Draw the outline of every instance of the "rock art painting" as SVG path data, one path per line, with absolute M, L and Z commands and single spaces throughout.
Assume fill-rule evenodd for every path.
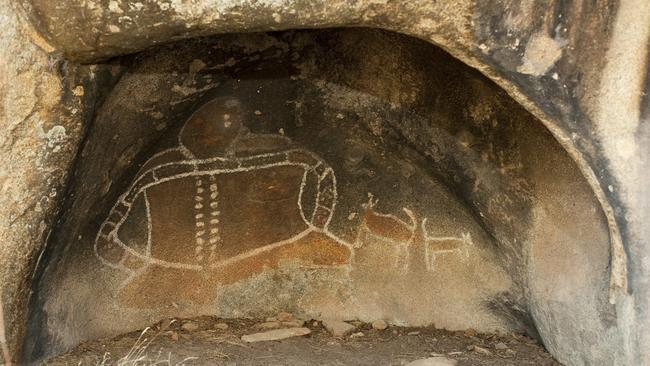
M 410 257 L 416 237 L 417 223 L 414 213 L 407 208 L 403 209 L 410 222 L 406 222 L 392 214 L 381 214 L 372 209 L 376 202 L 371 201 L 366 205 L 363 220 L 359 228 L 357 237 L 354 244 L 355 252 L 355 263 L 370 268 L 389 274 L 408 272 L 410 264 Z
M 414 256 L 422 256 L 427 272 L 435 272 L 437 258 L 446 255 L 452 255 L 463 260 L 469 257 L 470 249 L 473 244 L 470 233 L 463 233 L 459 236 L 440 237 L 431 234 L 428 229 L 429 221 L 426 217 L 420 221 L 412 210 L 403 207 L 404 220 L 393 214 L 378 213 L 373 209 L 377 202 L 371 198 L 369 203 L 365 205 L 365 213 L 353 246 L 355 250 L 355 263 L 394 275 L 407 273 L 417 269 L 413 268 Z
M 473 244 L 470 233 L 462 233 L 460 237 L 438 237 L 430 235 L 427 229 L 428 220 L 425 218 L 422 223 L 423 238 L 424 244 L 424 252 L 426 267 L 428 271 L 434 271 L 436 260 L 439 256 L 448 255 L 455 255 L 462 259 L 466 259 L 469 258 L 469 250 Z
M 400 218 L 395 215 L 376 212 L 372 198 L 366 207 L 353 244 L 343 240 L 329 229 L 337 204 L 337 183 L 334 170 L 319 156 L 281 135 L 253 133 L 243 124 L 239 102 L 235 100 L 215 100 L 201 107 L 180 129 L 176 146 L 155 154 L 145 162 L 126 191 L 121 195 L 100 227 L 94 243 L 95 253 L 102 263 L 126 274 L 126 279 L 117 290 L 116 299 L 121 306 L 144 309 L 154 308 L 181 301 L 203 304 L 213 302 L 220 287 L 233 284 L 290 263 L 302 270 L 347 267 L 357 264 L 387 274 L 408 272 L 413 255 L 425 258 L 427 271 L 434 271 L 436 258 L 442 255 L 468 256 L 472 244 L 469 234 L 458 237 L 433 237 L 427 232 L 427 219 L 419 221 L 411 210 L 404 208 Z
M 339 266 L 349 264 L 351 253 L 349 246 L 329 232 L 328 227 L 337 201 L 336 180 L 333 170 L 321 159 L 309 151 L 293 147 L 288 139 L 278 135 L 249 134 L 238 118 L 238 103 L 231 101 L 224 105 L 216 103 L 206 105 L 187 121 L 179 135 L 178 147 L 156 154 L 145 163 L 129 188 L 119 199 L 101 226 L 95 242 L 96 254 L 104 264 L 129 273 L 129 277 L 119 291 L 118 298 L 123 305 L 135 307 L 153 307 L 186 298 L 196 303 L 204 303 L 215 297 L 215 289 L 220 285 L 229 284 L 280 265 L 282 261 L 297 262 L 303 267 Z

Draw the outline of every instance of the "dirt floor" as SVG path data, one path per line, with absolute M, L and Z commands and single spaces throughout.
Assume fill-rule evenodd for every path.
M 309 335 L 294 337 L 278 341 L 247 343 L 240 339 L 243 335 L 266 331 L 277 326 L 276 319 L 262 321 L 201 317 L 196 319 L 167 320 L 153 326 L 149 330 L 127 334 L 113 339 L 88 342 L 79 346 L 70 353 L 44 361 L 42 365 L 211 365 L 241 366 L 246 365 L 406 365 L 414 360 L 433 357 L 444 357 L 452 362 L 442 364 L 473 365 L 483 366 L 530 365 L 560 365 L 556 360 L 532 339 L 516 334 L 507 335 L 477 334 L 473 331 L 453 332 L 431 328 L 417 328 L 389 327 L 383 330 L 373 329 L 372 325 L 358 322 L 351 322 L 357 328 L 345 337 L 333 337 L 321 322 L 312 320 L 303 324 L 312 331 Z M 284 324 L 283 328 L 299 325 L 293 321 Z

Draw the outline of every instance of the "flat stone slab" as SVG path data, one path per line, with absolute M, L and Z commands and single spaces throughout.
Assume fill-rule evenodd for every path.
M 300 336 L 304 336 L 310 334 L 311 332 L 308 328 L 301 327 L 297 328 L 293 328 L 277 329 L 264 332 L 257 333 L 245 335 L 241 337 L 242 341 L 250 343 L 256 342 L 271 341 L 280 340 L 293 337 Z
M 355 326 L 345 322 L 337 320 L 323 320 L 322 323 L 325 328 L 335 337 L 343 337 L 347 335 L 352 333 L 356 328 Z
M 421 359 L 410 362 L 405 366 L 456 366 L 458 361 L 450 359 L 443 357 L 430 357 L 432 358 Z

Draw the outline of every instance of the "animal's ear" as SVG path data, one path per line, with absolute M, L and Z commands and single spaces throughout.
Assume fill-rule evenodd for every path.
M 403 210 L 408 217 L 410 221 L 412 229 L 412 232 L 415 232 L 417 230 L 418 224 L 418 220 L 416 215 L 413 211 L 408 208 L 404 207 Z

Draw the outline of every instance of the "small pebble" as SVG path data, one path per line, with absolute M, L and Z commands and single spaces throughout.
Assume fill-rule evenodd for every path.
M 269 322 L 266 322 L 260 323 L 256 325 L 257 328 L 266 329 L 276 329 L 281 327 L 281 323 L 277 321 L 273 321 Z
M 170 331 L 167 333 L 173 341 L 178 341 L 179 337 L 177 332 L 173 331 Z
M 295 318 L 293 314 L 286 312 L 282 312 L 278 314 L 277 313 L 276 319 L 281 322 L 289 322 L 295 320 Z
M 498 350 L 504 350 L 508 349 L 508 347 L 505 343 L 501 342 L 495 344 L 494 348 Z
M 362 332 L 357 332 L 352 334 L 351 333 L 350 338 L 356 338 L 363 337 L 366 335 Z
M 478 346 L 473 346 L 472 350 L 475 352 L 485 355 L 492 355 L 492 352 L 485 348 Z
M 384 320 L 380 319 L 372 322 L 372 325 L 373 329 L 379 330 L 383 330 L 387 329 L 388 325 Z
M 355 330 L 355 326 L 342 321 L 336 320 L 323 320 L 322 323 L 325 328 L 335 337 L 343 337 L 351 333 Z
M 464 335 L 468 337 L 474 337 L 478 334 L 477 333 L 474 329 L 470 328 L 464 331 Z
M 199 327 L 197 323 L 190 321 L 183 323 L 184 324 L 180 327 L 184 330 L 189 331 L 194 331 L 198 329 Z
M 421 333 L 418 331 L 410 331 L 412 332 L 408 332 L 407 335 L 412 336 L 418 335 Z
M 159 326 L 159 330 L 162 331 L 164 331 L 170 328 L 170 327 L 175 321 L 175 319 L 166 319 L 162 321 L 161 321 Z
M 229 327 L 229 325 L 225 323 L 217 323 L 215 326 L 216 329 L 223 330 L 227 330 Z
M 287 327 L 300 327 L 304 326 L 304 321 L 302 320 L 294 319 L 296 320 L 288 321 L 283 321 L 281 324 L 282 326 Z

